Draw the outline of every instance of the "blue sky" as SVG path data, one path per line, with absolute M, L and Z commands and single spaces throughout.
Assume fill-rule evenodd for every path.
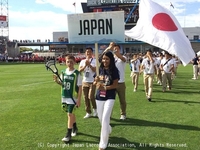
M 185 9 L 185 12 L 182 13 L 191 14 L 199 13 L 200 11 L 200 0 L 199 2 L 195 1 L 197 2 L 185 3 L 182 2 L 182 4 L 180 1 L 179 5 L 184 5 L 181 7 Z
M 9 34 L 10 40 L 16 39 L 19 40 L 27 40 L 40 39 L 43 41 L 46 39 L 51 39 L 52 41 L 54 31 L 68 31 L 67 24 L 68 26 L 67 19 L 67 14 L 82 13 L 81 2 L 85 2 L 88 0 L 9 0 Z M 152 0 L 159 4 L 171 10 L 171 12 L 175 15 L 182 27 L 193 27 L 200 26 L 200 0 Z M 170 5 L 170 1 L 174 6 L 174 10 Z M 76 2 L 76 9 L 73 5 L 74 2 Z

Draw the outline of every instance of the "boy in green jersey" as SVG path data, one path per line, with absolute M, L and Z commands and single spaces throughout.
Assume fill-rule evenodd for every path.
M 54 81 L 58 84 L 61 85 L 61 89 L 62 103 L 63 109 L 67 112 L 68 118 L 68 129 L 66 135 L 62 140 L 64 142 L 68 142 L 70 141 L 72 136 L 76 136 L 78 129 L 76 123 L 76 118 L 74 112 L 73 114 L 74 107 L 79 107 L 81 103 L 82 85 L 82 80 L 79 71 L 74 68 L 75 62 L 75 57 L 71 55 L 67 55 L 69 56 L 66 56 L 66 65 L 68 67 L 64 70 L 62 72 L 60 76 L 62 80 L 61 82 L 59 79 L 55 74 L 53 77 Z

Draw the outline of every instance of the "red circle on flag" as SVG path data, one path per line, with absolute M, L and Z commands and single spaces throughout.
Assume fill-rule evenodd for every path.
M 164 13 L 159 13 L 155 15 L 152 20 L 152 23 L 155 28 L 159 30 L 166 31 L 174 31 L 178 30 L 178 29 L 173 20 L 168 14 Z

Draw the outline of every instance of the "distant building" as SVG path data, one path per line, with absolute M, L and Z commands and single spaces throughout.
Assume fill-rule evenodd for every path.
M 196 53 L 200 51 L 200 27 L 184 27 L 183 30 L 186 36 L 187 36 L 191 43 L 193 50 L 194 48 L 195 53 Z
M 188 38 L 190 40 L 199 40 L 200 36 L 200 27 L 184 27 L 183 30 L 185 34 Z
M 53 42 L 68 42 L 68 32 L 67 31 L 65 32 L 53 32 Z

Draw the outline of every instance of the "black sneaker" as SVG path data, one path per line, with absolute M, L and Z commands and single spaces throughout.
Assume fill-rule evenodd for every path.
M 78 128 L 73 128 L 72 131 L 71 136 L 76 136 L 78 131 Z

